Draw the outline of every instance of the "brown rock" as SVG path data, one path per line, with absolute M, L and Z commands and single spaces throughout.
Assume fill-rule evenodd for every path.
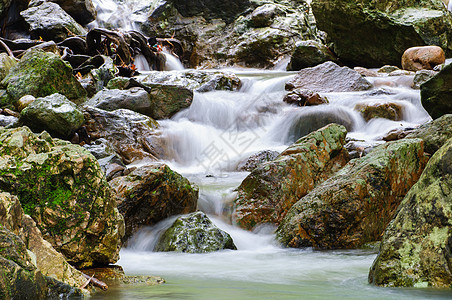
M 363 103 L 358 103 L 354 109 L 360 112 L 363 116 L 366 121 L 376 118 L 383 118 L 395 121 L 399 121 L 403 119 L 403 113 L 402 115 L 403 108 L 400 104 L 394 103 L 379 103 L 375 104 Z
M 445 63 L 445 54 L 442 48 L 438 46 L 424 46 L 420 47 L 414 47 L 407 49 L 404 53 L 402 57 L 402 69 L 410 71 L 418 71 L 423 69 L 432 70 L 435 66 L 440 65 Z
M 297 89 L 292 91 L 284 97 L 283 101 L 289 104 L 294 104 L 298 106 L 311 106 L 316 105 L 325 104 L 329 103 L 327 99 L 327 98 L 321 96 L 317 93 L 313 91 L 309 90 L 301 89 Z

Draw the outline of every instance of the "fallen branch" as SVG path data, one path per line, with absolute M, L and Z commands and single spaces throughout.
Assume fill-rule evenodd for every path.
M 99 280 L 94 277 L 94 273 L 90 278 L 90 276 L 85 274 L 82 272 L 83 276 L 88 279 L 86 283 L 85 281 L 86 287 L 90 282 L 95 286 L 101 288 L 102 290 L 106 290 L 108 289 L 108 285 L 103 282 Z
M 13 53 L 9 47 L 1 40 L 0 39 L 0 44 L 5 50 L 10 57 L 15 58 L 15 57 Z

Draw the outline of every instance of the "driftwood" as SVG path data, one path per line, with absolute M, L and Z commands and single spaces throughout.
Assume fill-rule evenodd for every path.
M 82 273 L 82 274 L 87 280 L 81 288 L 85 288 L 89 283 L 91 283 L 95 286 L 101 288 L 102 290 L 106 290 L 108 289 L 108 285 L 105 283 L 99 280 L 94 277 L 94 273 L 92 276 L 88 276 L 87 274 Z

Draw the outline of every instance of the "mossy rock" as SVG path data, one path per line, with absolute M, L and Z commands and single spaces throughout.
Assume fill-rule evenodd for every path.
M 425 149 L 426 152 L 432 155 L 448 141 L 452 136 L 452 114 L 448 114 L 441 117 L 430 122 L 424 124 L 417 128 L 411 133 L 406 136 L 408 138 L 419 138 L 423 140 Z
M 452 81 L 452 65 L 450 64 L 443 68 L 440 72 L 421 85 L 421 101 L 423 106 L 430 115 L 434 119 L 438 118 L 446 114 L 452 114 L 452 88 L 450 84 Z
M 358 248 L 369 242 L 378 241 L 406 194 L 419 178 L 427 162 L 424 152 L 422 140 L 418 139 L 408 139 L 387 143 L 379 146 L 364 157 L 351 160 L 346 166 L 307 194 L 294 204 L 281 223 L 277 230 L 277 238 L 284 246 L 297 248 L 308 247 L 313 247 L 317 249 L 343 249 Z
M 66 62 L 61 59 L 58 55 L 40 50 L 33 50 L 26 53 L 16 65 L 10 69 L 9 73 L 2 82 L 11 98 L 13 104 L 25 95 L 32 95 L 36 97 L 43 97 L 58 93 L 62 94 L 75 103 L 82 103 L 86 98 L 86 92 L 78 81 L 73 75 L 71 66 Z
M 9 72 L 10 69 L 17 63 L 15 59 L 9 56 L 5 53 L 0 53 L 0 82 L 4 79 Z
M 26 127 L 8 130 L 0 128 L 0 189 L 17 196 L 25 212 L 34 219 L 46 240 L 50 242 L 55 249 L 63 254 L 71 264 L 81 267 L 113 263 L 117 261 L 123 232 L 123 220 L 116 208 L 116 204 L 111 195 L 111 191 L 96 159 L 84 148 L 56 139 L 52 139 L 48 133 L 44 132 L 39 135 L 35 135 Z
M 154 251 L 170 252 L 171 251 L 189 253 L 204 253 L 217 251 L 226 249 L 237 250 L 230 235 L 214 225 L 207 216 L 202 212 L 196 212 L 191 214 L 177 218 L 175 222 L 164 232 L 155 246 Z
M 400 205 L 396 215 L 389 225 L 384 234 L 379 254 L 373 264 L 369 274 L 369 282 L 380 286 L 395 287 L 425 287 L 452 288 L 452 272 L 449 266 L 452 259 L 451 247 L 452 231 L 452 139 L 449 139 L 431 158 L 419 180 L 408 193 Z

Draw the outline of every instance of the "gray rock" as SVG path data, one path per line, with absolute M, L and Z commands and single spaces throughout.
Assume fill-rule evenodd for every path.
M 408 138 L 419 138 L 423 140 L 425 149 L 426 152 L 433 155 L 436 151 L 444 145 L 452 136 L 452 114 L 448 114 L 439 118 L 428 123 L 422 125 L 411 133 L 406 136 Z
M 337 59 L 331 51 L 324 45 L 321 42 L 313 40 L 306 41 L 302 41 L 297 44 L 287 68 L 288 71 L 296 71 L 300 70 L 304 68 L 313 67 L 317 65 L 321 64 L 327 61 L 337 61 Z
M 443 68 L 437 74 L 427 81 L 421 85 L 421 101 L 423 106 L 430 115 L 434 119 L 438 118 L 443 115 L 452 113 L 452 87 L 449 82 L 452 82 L 452 63 Z
M 128 109 L 148 116 L 152 114 L 153 108 L 151 100 L 148 93 L 144 89 L 137 87 L 126 90 L 120 90 L 116 89 L 112 90 L 106 89 L 100 91 L 91 99 L 85 104 L 87 105 L 109 111 L 120 109 Z
M 439 72 L 437 72 L 433 70 L 419 70 L 421 71 L 417 71 L 414 77 L 413 82 L 413 86 L 411 86 L 415 89 L 420 89 L 420 87 L 421 85 L 429 80 L 438 73 Z
M 21 15 L 29 25 L 31 33 L 37 38 L 42 37 L 47 40 L 51 40 L 60 41 L 65 39 L 72 34 L 79 35 L 86 35 L 87 33 L 85 29 L 79 24 L 57 4 L 52 2 L 45 2 L 37 7 L 31 7 L 20 13 Z
M 214 225 L 204 213 L 199 211 L 189 215 L 178 217 L 171 227 L 164 232 L 155 246 L 154 251 L 160 251 L 165 252 L 172 251 L 190 253 L 203 253 L 217 251 L 226 249 L 237 250 L 230 235 Z
M 340 67 L 333 62 L 329 61 L 315 67 L 303 69 L 291 80 L 286 83 L 286 90 L 293 90 L 299 88 L 312 90 L 318 92 L 340 92 L 361 91 L 370 89 L 373 86 L 357 72 L 347 67 Z
M 256 167 L 262 163 L 270 161 L 276 159 L 279 154 L 279 152 L 270 150 L 264 150 L 250 156 L 250 157 L 243 161 L 239 163 L 237 169 L 240 171 L 251 171 L 256 168 Z
M 9 72 L 10 69 L 17 63 L 15 59 L 7 55 L 9 54 L 5 53 L 0 53 L 0 82 L 4 79 Z
M 249 0 L 232 0 L 228 1 L 216 0 L 170 0 L 181 14 L 186 17 L 198 16 L 202 16 L 207 19 L 212 19 L 221 18 L 227 21 L 232 21 L 235 17 L 237 15 L 246 10 L 250 5 Z
M 95 20 L 97 13 L 92 0 L 49 0 L 58 4 L 59 4 L 61 8 L 67 12 L 70 15 L 78 22 L 83 25 L 85 25 Z
M 54 94 L 43 98 L 38 98 L 23 110 L 22 110 L 20 118 L 21 122 L 36 131 L 41 131 L 45 130 L 56 137 L 65 138 L 70 138 L 72 134 L 84 124 L 84 117 L 82 113 L 73 102 L 69 101 L 66 97 L 60 94 Z

